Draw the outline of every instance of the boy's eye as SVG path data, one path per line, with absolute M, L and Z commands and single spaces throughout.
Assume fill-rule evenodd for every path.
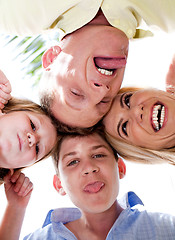
M 33 122 L 32 121 L 31 119 L 30 121 L 31 127 L 34 132 L 36 129 L 36 128 Z
M 128 136 L 126 128 L 127 126 L 128 121 L 127 121 L 123 123 L 122 126 L 122 130 L 125 135 Z
M 103 154 L 96 154 L 92 157 L 95 158 L 102 158 L 106 156 Z
M 70 162 L 67 166 L 72 166 L 78 163 L 80 161 L 76 160 L 74 160 Z
M 125 105 L 129 108 L 130 108 L 130 99 L 132 95 L 133 94 L 127 94 L 126 96 L 125 94 L 124 101 Z
M 37 142 L 35 149 L 36 147 L 36 155 L 38 155 L 39 151 L 39 144 Z

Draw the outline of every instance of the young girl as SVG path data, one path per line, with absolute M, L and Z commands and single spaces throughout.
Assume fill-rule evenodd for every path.
M 0 71 L 0 127 L 0 168 L 19 168 L 27 166 L 32 164 L 39 160 L 40 160 L 49 155 L 52 150 L 53 149 L 57 139 L 56 123 L 50 118 L 39 105 L 28 100 L 15 99 L 15 98 L 10 99 L 10 95 L 11 89 L 10 84 L 8 80 L 4 74 Z
M 56 124 L 44 111 L 40 106 L 28 100 L 23 100 L 11 98 L 11 88 L 10 83 L 1 70 L 0 73 L 0 184 L 4 182 L 6 196 L 7 198 L 7 205 L 0 227 L 0 239 L 7 240 L 18 240 L 25 212 L 33 187 L 33 185 L 25 175 L 18 170 L 12 170 L 15 169 L 25 167 L 30 165 L 50 155 L 54 148 L 57 138 Z

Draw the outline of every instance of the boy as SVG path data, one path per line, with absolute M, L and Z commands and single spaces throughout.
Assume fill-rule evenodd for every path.
M 117 93 L 122 82 L 128 53 L 128 39 L 150 35 L 150 32 L 140 29 L 142 20 L 146 22 L 148 26 L 153 25 L 166 31 L 175 30 L 175 2 L 163 0 L 135 0 L 137 1 L 125 0 L 118 1 L 112 0 L 72 0 L 62 1 L 56 0 L 28 1 L 16 0 L 18 1 L 7 0 L 1 2 L 0 15 L 0 29 L 9 33 L 21 35 L 22 34 L 29 35 L 42 33 L 42 31 L 51 28 L 57 28 L 63 31 L 64 38 L 60 41 L 59 45 L 48 49 L 43 57 L 43 66 L 46 71 L 42 83 L 41 103 L 45 105 L 49 112 L 50 110 L 60 122 L 72 127 L 90 127 L 99 121 L 107 112 L 110 108 L 113 98 Z
M 175 217 L 169 215 L 158 213 L 150 213 L 145 211 L 141 205 L 133 206 L 141 202 L 134 193 L 128 192 L 129 204 L 125 210 L 116 199 L 119 191 L 119 178 L 122 179 L 126 172 L 125 164 L 122 159 L 118 157 L 116 152 L 107 141 L 104 135 L 99 129 L 93 133 L 84 135 L 67 135 L 62 138 L 58 146 L 58 153 L 54 158 L 54 162 L 57 174 L 54 176 L 53 183 L 56 190 L 62 195 L 68 194 L 72 202 L 79 208 L 67 208 L 54 210 L 51 214 L 51 223 L 46 222 L 42 228 L 31 234 L 26 239 L 64 239 L 68 240 L 77 239 L 97 239 L 101 240 L 106 239 L 126 239 L 133 240 L 138 239 L 153 240 L 157 239 L 162 240 L 175 238 Z

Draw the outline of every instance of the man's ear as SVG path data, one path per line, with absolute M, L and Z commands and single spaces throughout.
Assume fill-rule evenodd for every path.
M 56 190 L 59 194 L 63 196 L 67 194 L 66 193 L 63 188 L 61 184 L 61 182 L 58 176 L 56 175 L 54 175 L 53 181 L 53 185 Z
M 51 70 L 47 67 L 49 67 L 60 53 L 61 52 L 61 48 L 58 46 L 54 46 L 52 47 L 47 50 L 46 51 L 43 55 L 42 58 L 42 64 L 44 69 L 49 70 Z
M 124 177 L 126 173 L 126 166 L 124 162 L 121 158 L 118 158 L 118 163 L 119 175 L 120 179 L 124 178 Z

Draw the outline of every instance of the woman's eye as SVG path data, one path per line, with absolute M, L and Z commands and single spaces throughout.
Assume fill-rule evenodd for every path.
M 127 121 L 123 123 L 122 126 L 122 130 L 125 135 L 128 136 L 126 128 L 127 128 L 127 123 L 129 122 Z
M 124 98 L 124 102 L 127 107 L 130 108 L 130 99 L 132 95 L 133 94 L 127 94 Z
M 30 121 L 31 127 L 34 132 L 36 129 L 36 128 L 33 122 L 32 121 L 31 119 Z
M 67 166 L 72 166 L 78 163 L 80 161 L 76 160 L 74 160 L 70 162 Z
M 106 156 L 103 154 L 96 154 L 92 157 L 95 158 L 102 158 Z
M 39 144 L 37 142 L 35 149 L 36 147 L 36 155 L 38 155 L 39 151 Z

